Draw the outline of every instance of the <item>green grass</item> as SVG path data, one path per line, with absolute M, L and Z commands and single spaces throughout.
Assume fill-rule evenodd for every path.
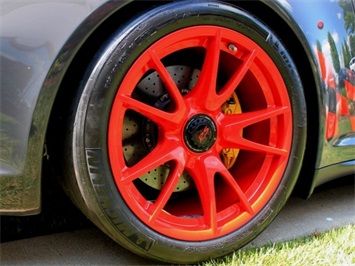
M 297 265 L 318 265 L 322 266 L 347 265 L 355 265 L 355 225 L 350 225 L 322 233 L 316 232 L 311 236 L 282 243 L 271 244 L 261 247 L 244 250 L 240 250 L 230 255 L 218 260 L 213 260 L 200 264 L 202 266 L 212 266 L 257 265 L 274 265 L 278 266 Z

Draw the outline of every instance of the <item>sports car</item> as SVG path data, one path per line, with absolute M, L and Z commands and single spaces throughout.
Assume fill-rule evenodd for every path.
M 41 212 L 41 197 L 44 166 L 50 167 L 70 199 L 94 224 L 119 244 L 141 256 L 154 260 L 180 264 L 195 263 L 228 254 L 244 246 L 264 230 L 276 216 L 292 193 L 307 198 L 317 186 L 341 176 L 354 174 L 355 160 L 355 6 L 352 0 L 301 1 L 297 0 L 223 1 L 200 0 L 195 1 L 67 0 L 0 0 L 0 65 L 1 91 L 0 114 L 0 211 L 2 215 L 33 215 Z

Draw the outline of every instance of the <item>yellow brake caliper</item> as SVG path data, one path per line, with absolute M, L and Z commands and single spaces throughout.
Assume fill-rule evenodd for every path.
M 223 104 L 222 108 L 222 112 L 229 115 L 242 113 L 241 107 L 237 96 L 235 92 L 234 91 L 230 98 L 227 102 Z M 239 153 L 239 149 L 231 148 L 227 148 L 222 150 L 222 154 L 221 155 L 223 162 L 228 170 L 229 169 L 234 165 L 234 164 L 236 160 Z

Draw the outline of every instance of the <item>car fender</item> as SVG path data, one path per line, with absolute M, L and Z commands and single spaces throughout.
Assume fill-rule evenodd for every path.
M 25 215 L 38 213 L 40 209 L 40 201 L 42 156 L 47 153 L 43 150 L 46 131 L 52 107 L 62 78 L 75 54 L 93 30 L 113 12 L 129 1 L 117 1 L 113 2 L 94 0 L 77 1 L 73 0 L 52 2 L 46 1 L 29 0 L 24 2 L 18 3 L 14 1 L 2 1 L 1 6 L 1 59 L 2 65 L 11 65 L 11 68 L 1 68 L 1 114 L 0 121 L 3 128 L 0 138 L 3 142 L 1 149 L 0 179 L 1 185 L 0 210 L 1 214 L 18 214 Z M 63 20 L 62 14 L 68 14 Z

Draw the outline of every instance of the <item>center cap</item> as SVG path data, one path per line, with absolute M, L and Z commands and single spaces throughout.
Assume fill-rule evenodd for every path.
M 217 132 L 216 127 L 212 119 L 205 115 L 196 115 L 189 120 L 185 127 L 184 132 L 184 139 L 186 144 L 192 151 L 197 152 L 204 152 L 210 149 L 213 145 L 216 139 Z

